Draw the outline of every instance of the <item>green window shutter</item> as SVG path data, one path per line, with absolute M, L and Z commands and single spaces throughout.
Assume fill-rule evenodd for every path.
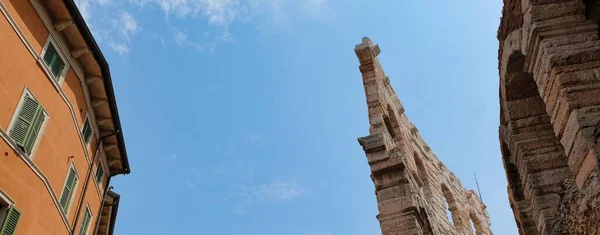
M 59 77 L 61 72 L 64 67 L 65 64 L 64 63 L 58 56 L 59 55 L 54 56 L 56 57 L 55 61 L 51 68 L 51 70 L 56 79 Z
M 55 59 L 56 51 L 53 45 L 51 43 L 48 45 L 43 58 L 46 64 L 50 67 L 51 62 L 52 64 L 53 59 Z
M 56 79 L 57 79 L 65 65 L 65 64 L 59 56 L 57 51 L 53 44 L 50 43 L 47 48 L 45 52 L 45 54 L 43 58 L 46 64 L 55 78 Z
M 91 221 L 91 217 L 90 213 L 88 209 L 86 209 L 84 215 L 80 228 L 79 233 L 79 235 L 86 235 L 87 231 L 88 231 L 89 225 Z
M 20 110 L 17 118 L 11 129 L 10 135 L 19 146 L 28 154 L 30 153 L 39 131 L 44 119 L 44 111 L 37 101 L 28 95 L 26 95 Z
M 92 135 L 92 131 L 89 119 L 88 117 L 84 123 L 84 125 L 82 131 L 82 135 L 84 139 L 85 143 L 89 143 L 90 140 Z
M 30 132 L 26 141 L 25 144 L 24 148 L 26 149 L 27 154 L 30 154 L 32 150 L 34 144 L 40 131 L 42 123 L 43 123 L 45 117 L 43 109 L 41 106 L 38 106 L 34 120 L 31 126 Z
M 2 225 L 2 227 L 0 231 L 0 235 L 14 235 L 16 230 L 16 229 L 21 213 L 20 211 L 15 208 L 17 207 L 11 206 L 8 210 L 8 211 Z
M 102 180 L 104 174 L 101 162 L 99 162 L 98 165 L 96 172 L 96 180 L 99 184 L 100 182 L 101 184 Z
M 76 173 L 72 167 L 69 171 L 65 185 L 61 194 L 60 201 L 61 206 L 64 212 L 66 213 L 68 209 L 74 190 L 78 180 L 76 174 Z

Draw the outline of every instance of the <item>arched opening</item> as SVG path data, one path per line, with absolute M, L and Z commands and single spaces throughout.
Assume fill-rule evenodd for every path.
M 417 184 L 417 185 L 421 190 L 422 192 L 422 188 L 423 184 L 420 178 L 417 174 L 416 171 L 413 170 L 411 173 L 413 178 L 414 178 Z
M 585 10 L 585 14 L 587 19 L 595 21 L 598 24 L 600 24 L 600 1 L 596 0 L 584 0 Z
M 479 219 L 475 214 L 476 213 L 471 212 L 469 215 L 470 219 L 470 224 L 471 234 L 474 235 L 478 235 L 483 234 L 483 228 Z
M 470 223 L 471 234 L 473 235 L 477 235 L 480 233 L 477 233 L 473 220 L 471 218 Z
M 454 219 L 457 218 L 457 209 L 456 204 L 454 198 L 452 194 L 445 184 L 442 184 L 442 190 L 444 197 L 444 201 L 446 212 L 447 217 L 449 222 L 454 225 L 456 225 Z
M 424 188 L 426 185 L 428 181 L 427 177 L 423 163 L 418 156 L 418 154 L 415 150 L 415 152 L 413 152 L 413 156 L 417 169 L 418 182 L 419 184 L 421 193 L 425 194 Z
M 384 122 L 388 132 L 392 138 L 396 138 L 394 137 L 396 136 L 391 124 L 390 118 L 387 116 L 385 115 L 383 116 Z
M 390 104 L 387 104 L 387 115 L 384 115 L 384 122 L 388 131 L 389 132 L 391 137 L 394 138 L 399 134 L 400 134 L 399 125 L 396 113 Z
M 546 106 L 540 94 L 533 75 L 524 71 L 525 56 L 519 53 L 515 53 L 509 57 L 506 71 L 501 82 L 501 123 L 500 130 L 501 148 L 505 170 L 507 175 L 509 198 L 518 224 L 525 233 L 541 233 L 550 228 L 554 221 L 556 215 L 548 212 L 547 208 L 558 207 L 558 201 L 554 199 L 560 196 L 563 181 L 572 175 L 568 167 L 564 149 L 555 133 L 546 110 Z M 534 180 L 543 178 L 545 180 Z
M 414 160 L 417 167 L 419 177 L 421 178 L 421 182 L 422 180 L 424 185 L 427 180 L 427 174 L 423 163 L 418 156 L 418 153 L 415 151 L 413 154 Z

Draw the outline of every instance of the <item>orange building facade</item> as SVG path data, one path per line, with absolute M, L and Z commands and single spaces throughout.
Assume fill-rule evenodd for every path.
M 114 176 L 130 172 L 108 65 L 86 25 L 73 0 L 0 0 L 0 231 L 0 235 L 58 234 L 97 235 L 112 234 L 120 196 L 109 188 L 110 179 Z

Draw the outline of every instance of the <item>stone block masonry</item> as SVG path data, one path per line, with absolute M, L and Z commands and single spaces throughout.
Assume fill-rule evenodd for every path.
M 475 191 L 464 189 L 457 178 L 435 155 L 419 134 L 418 130 L 408 119 L 401 103 L 394 91 L 377 58 L 381 48 L 366 37 L 354 48 L 359 61 L 367 101 L 370 126 L 369 135 L 358 139 L 366 154 L 375 188 L 379 212 L 377 219 L 379 220 L 383 235 L 431 235 L 435 234 L 452 235 L 491 235 L 490 221 L 484 205 Z
M 501 23 L 498 32 L 499 45 L 500 99 L 500 144 L 508 182 L 508 196 L 520 234 L 600 234 L 600 179 L 598 159 L 600 155 L 600 44 L 598 25 L 600 18 L 600 0 L 504 0 Z

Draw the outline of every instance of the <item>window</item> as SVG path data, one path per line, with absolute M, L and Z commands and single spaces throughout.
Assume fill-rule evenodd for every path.
M 79 235 L 86 235 L 88 231 L 91 220 L 91 214 L 89 210 L 89 208 L 86 208 L 82 221 L 79 232 Z
M 21 212 L 17 209 L 15 205 L 3 196 L 2 197 L 3 193 L 0 192 L 0 222 L 1 220 L 0 229 L 0 235 L 12 235 L 16 233 L 17 226 L 20 218 Z
M 55 47 L 52 42 L 49 42 L 45 50 L 43 57 L 43 59 L 46 65 L 54 77 L 55 80 L 58 81 L 65 67 L 65 63 L 59 55 Z
M 61 206 L 64 212 L 67 213 L 74 191 L 77 184 L 78 179 L 77 174 L 73 166 L 69 169 L 69 171 L 63 190 L 61 194 L 60 201 Z
M 13 123 L 10 130 L 10 135 L 19 147 L 27 154 L 31 154 L 31 152 L 39 134 L 43 122 L 46 117 L 45 111 L 38 101 L 33 98 L 30 94 L 26 93 L 24 99 L 21 103 L 16 119 Z
M 82 131 L 82 135 L 86 144 L 88 144 L 91 139 L 92 133 L 92 129 L 91 127 L 89 118 L 86 117 L 86 119 L 83 126 Z
M 98 162 L 98 166 L 96 172 L 96 181 L 100 184 L 102 181 L 103 175 L 104 177 L 104 172 L 102 167 L 102 163 L 100 162 Z

